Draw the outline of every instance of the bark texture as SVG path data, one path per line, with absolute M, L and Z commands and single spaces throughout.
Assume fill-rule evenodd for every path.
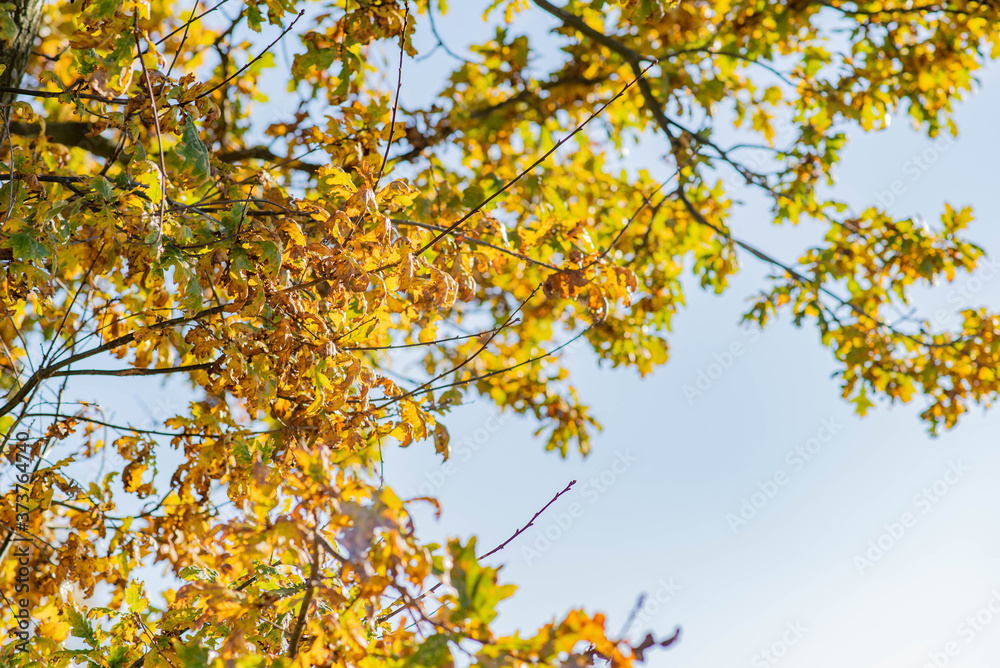
M 6 66 L 0 77 L 0 87 L 19 87 L 28 63 L 34 41 L 41 19 L 44 0 L 12 0 L 13 8 L 7 11 L 15 26 L 15 35 L 8 41 L 0 40 L 0 65 Z M 16 98 L 16 93 L 0 92 L 0 104 L 8 104 Z

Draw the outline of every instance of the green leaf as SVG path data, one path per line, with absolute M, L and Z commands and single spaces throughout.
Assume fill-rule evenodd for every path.
M 108 668 L 120 668 L 125 665 L 125 660 L 128 654 L 127 648 L 122 646 L 114 646 L 112 649 L 107 659 Z
M 853 398 L 850 401 L 855 404 L 855 409 L 858 415 L 864 417 L 870 409 L 874 407 L 874 403 L 869 400 L 866 389 L 862 387 L 858 394 Z
M 342 64 L 341 70 L 338 76 L 339 81 L 338 85 L 334 90 L 333 95 L 338 98 L 347 96 L 349 92 L 351 73 L 350 63 L 345 60 Z
M 81 638 L 91 647 L 98 648 L 99 644 L 95 634 L 94 627 L 82 612 L 73 606 L 67 606 L 67 612 L 71 627 L 71 632 L 74 637 Z
M 49 256 L 49 252 L 47 248 L 28 233 L 24 232 L 20 232 L 11 235 L 8 240 L 8 244 L 12 251 L 15 260 L 25 261 L 30 260 L 43 260 Z
M 449 648 L 449 637 L 443 634 L 436 634 L 423 641 L 416 652 L 405 661 L 404 665 L 416 668 L 443 668 L 447 666 L 454 666 L 454 661 Z
M 210 668 L 211 664 L 209 652 L 208 648 L 201 647 L 193 644 L 183 645 L 176 641 L 174 647 L 177 653 L 180 664 L 183 668 Z
M 202 287 L 193 274 L 185 284 L 183 303 L 184 307 L 190 312 L 196 312 L 202 310 L 204 303 Z
M 311 71 L 323 71 L 327 69 L 337 60 L 339 49 L 335 47 L 321 48 L 311 47 L 303 54 L 298 54 L 293 58 L 292 72 L 294 80 L 298 80 L 307 78 Z
M 136 160 L 143 161 L 147 160 L 147 153 L 144 147 L 141 142 L 135 145 L 135 149 L 131 155 L 131 158 Z
M 174 266 L 174 271 L 173 278 L 182 296 L 182 304 L 185 309 L 190 312 L 195 312 L 200 311 L 203 305 L 203 300 L 202 287 L 198 281 L 196 275 L 187 265 L 184 260 L 179 260 Z M 188 240 L 180 239 L 178 239 L 185 242 Z M 179 238 L 184 235 L 178 235 Z
M 7 416 L 0 417 L 0 437 L 6 436 L 9 431 L 15 420 L 14 416 L 10 415 L 5 415 Z
M 208 179 L 210 166 L 210 156 L 207 148 L 201 140 L 196 127 L 191 117 L 188 117 L 182 131 L 182 139 L 174 151 L 183 159 L 184 169 L 201 181 Z
M 261 30 L 263 17 L 258 4 L 254 2 L 249 2 L 244 5 L 246 13 L 247 21 L 248 26 L 255 32 L 259 33 Z
M 97 19 L 108 19 L 113 17 L 121 4 L 118 0 L 97 0 L 89 5 L 87 14 L 92 18 Z
M 258 656 L 245 656 L 236 659 L 236 668 L 263 668 L 268 665 L 264 657 Z M 270 665 L 274 667 L 280 666 L 279 663 L 276 662 Z
M 267 240 L 262 240 L 255 243 L 254 245 L 260 260 L 269 275 L 273 276 L 277 274 L 280 269 L 282 261 L 282 255 L 280 247 L 274 242 Z
M 252 273 L 255 269 L 254 265 L 250 260 L 246 252 L 241 248 L 234 248 L 230 251 L 229 258 L 231 263 L 230 267 L 233 274 L 238 275 L 245 273 Z
M 458 540 L 449 541 L 449 546 L 454 564 L 450 574 L 452 584 L 458 592 L 459 602 L 459 612 L 475 617 L 488 624 L 497 616 L 496 605 L 501 601 L 511 596 L 516 589 L 514 585 L 497 585 L 498 570 L 481 566 L 475 554 L 475 537 L 463 547 Z
M 98 194 L 106 201 L 112 201 L 116 199 L 112 184 L 102 177 L 96 177 L 91 180 L 91 185 Z
M 232 449 L 232 454 L 236 461 L 237 466 L 246 467 L 250 465 L 253 460 L 253 456 L 246 443 L 241 441 L 235 444 Z
M 472 185 L 464 190 L 462 200 L 462 202 L 465 207 L 472 208 L 481 204 L 486 197 L 482 188 L 477 185 Z
M 17 25 L 8 10 L 14 7 L 11 3 L 5 3 L 0 6 L 0 42 L 5 42 L 8 46 L 11 45 L 18 32 Z
M 246 202 L 241 201 L 233 205 L 232 210 L 221 215 L 220 219 L 226 233 L 231 235 L 236 233 L 244 219 L 247 206 Z

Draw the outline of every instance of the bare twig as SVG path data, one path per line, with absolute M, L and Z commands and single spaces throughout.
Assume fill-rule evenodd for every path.
M 166 73 L 168 79 L 172 71 L 187 39 L 189 29 L 195 19 L 194 18 L 194 14 L 201 0 L 195 0 L 194 7 L 192 7 L 188 21 L 184 25 L 181 41 L 176 50 Z
M 560 345 L 535 357 L 528 359 L 516 364 L 462 380 L 427 388 L 419 391 L 420 393 L 435 392 L 441 390 L 468 384 L 481 380 L 505 373 L 541 360 L 551 356 L 557 352 L 579 340 L 582 337 L 593 327 L 589 326 L 567 341 Z
M 502 550 L 532 525 L 557 499 L 570 490 L 577 480 L 571 480 L 564 489 L 556 494 L 542 509 L 535 513 L 528 523 L 518 530 L 509 538 L 492 550 L 476 559 L 481 560 L 494 554 Z M 408 607 L 405 605 L 389 613 L 378 618 L 377 623 L 385 622 Z M 438 583 L 428 591 L 423 593 L 414 600 L 417 602 L 435 591 L 442 586 L 442 583 Z
M 645 603 L 646 597 L 646 593 L 641 593 L 638 597 L 624 624 L 618 636 L 625 636 Z
M 485 342 L 472 354 L 449 370 L 441 373 L 425 382 L 416 388 L 398 397 L 394 397 L 385 403 L 377 407 L 378 411 L 393 403 L 400 401 L 420 392 L 438 380 L 459 370 L 471 362 L 487 348 L 501 331 L 510 326 L 516 316 L 540 289 L 542 285 L 538 285 L 531 292 L 508 317 L 502 325 L 493 330 Z
M 217 362 L 208 362 L 199 364 L 162 368 L 129 368 L 109 370 L 103 369 L 75 369 L 53 372 L 50 377 L 89 375 L 94 376 L 115 376 L 119 377 L 132 376 L 142 376 L 161 375 L 187 371 L 204 370 L 212 368 Z
M 538 519 L 542 514 L 564 494 L 570 490 L 577 481 L 572 479 L 563 490 L 559 492 L 529 520 L 529 522 L 498 546 L 477 558 L 480 560 L 484 559 L 502 550 L 525 531 L 533 525 L 534 521 Z
M 44 380 L 52 376 L 61 369 L 98 354 L 109 351 L 132 342 L 138 332 L 133 332 L 113 339 L 104 344 L 43 367 L 34 372 L 25 383 L 0 409 L 0 416 L 6 415 L 24 400 L 30 392 Z M 192 316 L 183 316 L 150 325 L 147 329 L 154 330 L 167 328 L 213 316 L 224 311 L 224 304 L 200 312 Z
M 190 19 L 183 25 L 159 39 L 155 44 L 158 46 L 168 39 L 182 30 L 186 30 L 192 23 L 215 11 L 229 0 L 223 0 L 216 5 L 195 17 Z
M 465 235 L 462 240 L 476 246 L 486 247 L 535 265 L 547 268 L 554 271 L 558 271 L 559 267 L 514 251 Z M 394 225 L 401 226 L 410 226 L 437 232 L 445 231 L 445 227 L 404 219 L 392 218 L 391 221 Z
M 207 96 L 218 90 L 240 75 L 255 63 L 274 47 L 292 28 L 295 24 L 304 14 L 306 10 L 301 10 L 294 20 L 284 29 L 280 35 L 263 50 L 246 64 L 234 73 L 212 88 L 190 99 L 177 102 L 170 106 L 176 107 L 185 105 Z
M 134 37 L 139 61 L 141 65 L 148 92 L 157 139 L 162 181 L 159 206 L 159 220 L 157 237 L 153 245 L 158 248 L 162 238 L 167 192 L 167 173 L 161 131 L 152 80 L 143 58 L 138 25 L 138 12 L 134 16 L 135 24 Z
M 640 71 L 635 78 L 623 87 L 620 91 L 591 114 L 572 131 L 557 142 L 547 151 L 517 175 L 454 223 L 453 223 L 415 252 L 413 256 L 419 256 L 434 245 L 444 237 L 453 234 L 455 230 L 495 199 L 508 190 L 560 148 L 568 141 L 584 129 L 592 120 L 598 116 L 608 107 L 624 95 L 637 81 L 642 81 L 645 74 L 652 65 L 648 65 L 646 69 Z
M 89 423 L 113 429 L 122 432 L 133 432 L 141 434 L 175 437 L 221 438 L 234 435 L 246 436 L 263 435 L 278 433 L 281 429 L 247 431 L 221 432 L 217 434 L 200 432 L 171 432 L 139 428 L 131 425 L 120 425 L 80 415 L 70 415 L 61 413 L 33 412 L 25 415 L 25 417 L 51 417 L 63 420 L 71 420 Z
M 400 34 L 400 46 L 398 76 L 394 102 L 391 115 L 388 139 L 382 162 L 376 182 L 375 189 L 377 192 L 379 182 L 384 174 L 395 131 L 395 124 L 399 104 L 399 100 L 402 83 L 402 69 L 405 52 L 405 44 L 406 30 L 408 26 L 409 6 L 407 1 L 404 16 L 402 30 Z
M 313 175 L 318 172 L 320 165 L 304 162 L 300 160 L 283 158 L 275 154 L 267 146 L 253 146 L 224 152 L 214 156 L 224 163 L 233 163 L 248 159 L 257 159 L 279 163 L 276 167 L 287 163 L 292 168 Z

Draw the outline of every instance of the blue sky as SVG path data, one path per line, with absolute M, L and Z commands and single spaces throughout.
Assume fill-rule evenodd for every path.
M 785 318 L 761 333 L 744 329 L 738 320 L 768 269 L 749 256 L 741 256 L 743 270 L 722 297 L 689 286 L 687 307 L 675 320 L 669 364 L 642 380 L 632 371 L 600 368 L 588 350 L 572 353 L 573 381 L 605 426 L 587 459 L 547 454 L 531 423 L 504 414 L 498 421 L 485 401 L 463 406 L 448 421 L 456 455 L 446 472 L 429 444 L 386 450 L 385 479 L 403 495 L 426 484 L 443 503 L 442 517 L 418 511 L 416 524 L 426 540 L 478 534 L 482 551 L 501 543 L 572 479 L 579 481 L 534 527 L 489 562 L 504 565 L 503 578 L 520 586 L 517 595 L 501 607 L 500 629 L 532 628 L 575 606 L 607 612 L 612 629 L 620 629 L 640 592 L 649 596 L 632 636 L 652 630 L 662 637 L 683 626 L 680 644 L 650 655 L 650 666 L 920 668 L 927 665 L 985 668 L 1000 649 L 1000 504 L 999 415 L 974 411 L 954 430 L 932 440 L 919 420 L 920 399 L 905 407 L 881 405 L 861 420 L 840 397 L 832 358 L 813 329 L 794 329 Z M 944 148 L 917 134 L 901 116 L 883 133 L 853 135 L 834 191 L 860 210 L 874 203 L 900 181 L 890 212 L 936 220 L 946 202 L 975 205 L 978 218 L 969 235 L 1000 260 L 995 156 L 1000 148 L 995 116 L 1000 104 L 1000 67 L 982 75 L 982 90 L 958 108 L 959 138 Z M 125 421 L 143 424 L 148 414 L 173 415 L 189 397 L 138 378 L 126 393 L 104 380 L 75 385 Z M 751 199 L 731 224 L 741 237 L 785 260 L 793 260 L 823 233 L 819 226 L 775 227 L 761 204 Z M 928 315 L 943 306 L 1000 304 L 1000 281 L 988 270 L 922 294 L 920 312 Z M 438 24 L 453 50 L 492 37 L 493 29 L 479 21 L 485 2 L 462 3 Z M 441 51 L 425 62 L 404 64 L 403 100 L 412 104 L 426 99 L 454 63 Z M 541 37 L 552 24 L 548 16 L 532 10 L 515 27 Z M 652 165 L 661 148 L 650 141 L 634 150 L 624 164 L 635 167 Z M 425 30 L 417 43 L 431 45 Z M 684 386 L 703 388 L 695 397 Z M 468 438 L 468 455 L 458 452 Z
M 795 329 L 785 318 L 761 333 L 745 329 L 738 320 L 768 269 L 744 255 L 741 274 L 721 298 L 690 286 L 688 307 L 675 319 L 670 362 L 645 380 L 628 370 L 599 369 L 592 354 L 581 349 L 572 359 L 575 383 L 605 426 L 586 461 L 546 454 L 530 423 L 505 416 L 498 429 L 485 402 L 464 407 L 448 421 L 454 443 L 487 439 L 445 472 L 429 447 L 418 446 L 386 453 L 386 479 L 400 491 L 433 489 L 445 508 L 439 521 L 421 513 L 417 527 L 428 537 L 479 535 L 484 550 L 502 542 L 573 478 L 579 483 L 510 547 L 490 559 L 520 591 L 502 607 L 500 626 L 506 629 L 533 627 L 580 604 L 607 612 L 613 630 L 622 627 L 640 592 L 648 595 L 633 637 L 652 629 L 662 637 L 683 626 L 681 644 L 650 656 L 650 666 L 778 666 L 904 668 L 929 665 L 985 668 L 1000 651 L 1000 576 L 1000 502 L 997 416 L 974 411 L 954 430 L 932 440 L 919 420 L 920 400 L 896 408 L 881 404 L 861 420 L 840 397 L 832 359 L 813 328 Z M 947 202 L 974 205 L 978 217 L 969 234 L 993 257 L 1000 258 L 994 155 L 1000 147 L 995 110 L 1000 107 L 1000 68 L 993 67 L 982 75 L 981 91 L 958 107 L 959 138 L 937 143 L 914 131 L 907 118 L 898 115 L 886 132 L 853 134 L 833 192 L 859 210 L 882 201 L 896 215 L 921 215 L 933 224 Z M 731 223 L 735 233 L 783 259 L 792 261 L 823 232 L 818 226 L 777 227 L 752 197 Z M 997 305 L 1000 286 L 989 269 L 922 293 L 918 311 L 929 316 L 941 307 Z M 480 3 L 464 4 L 439 21 L 439 29 L 453 49 L 491 35 L 488 27 L 479 28 Z M 540 36 L 551 24 L 548 16 L 531 10 L 515 27 Z M 656 144 L 635 149 L 625 162 L 631 167 L 650 163 L 658 153 Z M 452 65 L 442 53 L 418 69 L 428 79 Z M 404 100 L 417 97 L 413 67 L 404 68 Z M 685 386 L 706 388 L 699 396 L 684 392 Z

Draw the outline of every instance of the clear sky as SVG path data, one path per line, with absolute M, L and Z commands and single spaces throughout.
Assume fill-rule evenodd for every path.
M 812 328 L 796 329 L 785 319 L 761 333 L 740 327 L 739 317 L 768 269 L 744 254 L 743 271 L 722 298 L 689 286 L 687 308 L 676 318 L 669 363 L 644 380 L 633 372 L 598 367 L 592 354 L 580 350 L 573 360 L 576 385 L 604 425 L 589 458 L 562 460 L 544 450 L 530 423 L 509 417 L 497 427 L 485 402 L 463 408 L 449 420 L 453 443 L 488 439 L 445 472 L 430 448 L 418 446 L 386 453 L 386 481 L 402 492 L 432 488 L 445 509 L 439 522 L 423 513 L 417 527 L 428 537 L 478 534 L 483 548 L 492 548 L 521 526 L 572 478 L 580 482 L 514 544 L 491 559 L 520 590 L 501 610 L 502 628 L 534 627 L 575 605 L 606 611 L 613 629 L 621 628 L 640 593 L 648 594 L 633 637 L 654 629 L 659 638 L 683 626 L 680 644 L 650 656 L 649 665 L 717 668 L 739 666 L 921 668 L 925 665 L 992 668 L 1000 651 L 1000 493 L 999 415 L 974 412 L 956 429 L 932 440 L 919 420 L 920 399 L 900 408 L 880 404 L 862 420 L 840 396 L 831 355 Z M 945 203 L 974 205 L 978 217 L 969 235 L 1000 260 L 996 158 L 1000 143 L 996 122 L 1000 99 L 1000 66 L 983 73 L 981 91 L 959 107 L 960 136 L 953 142 L 933 142 L 913 130 L 907 118 L 898 115 L 887 132 L 854 135 L 837 174 L 836 194 L 861 211 L 902 180 L 903 192 L 888 206 L 891 213 L 937 219 Z M 774 227 L 764 208 L 751 200 L 730 224 L 735 233 L 785 260 L 793 260 L 822 234 L 819 226 Z M 940 307 L 1000 305 L 1000 282 L 987 269 L 927 292 L 915 306 L 928 316 Z M 483 3 L 470 1 L 438 22 L 451 49 L 491 36 L 492 29 L 479 23 Z M 442 53 L 419 66 L 405 66 L 403 99 L 421 99 L 414 71 L 429 79 L 454 64 Z M 553 22 L 533 9 L 514 28 L 541 36 Z M 624 164 L 655 167 L 658 145 L 635 149 Z
M 417 513 L 417 528 L 427 540 L 478 534 L 484 550 L 506 539 L 573 478 L 580 482 L 515 543 L 491 559 L 520 590 L 501 607 L 500 629 L 532 628 L 573 607 L 603 610 L 617 631 L 642 591 L 649 595 L 632 637 L 653 629 L 660 638 L 683 626 L 681 643 L 650 655 L 650 666 L 710 667 L 907 668 L 993 668 L 1000 653 L 1000 414 L 973 413 L 952 431 L 932 440 L 918 418 L 922 402 L 890 408 L 882 403 L 863 420 L 840 398 L 831 355 L 812 328 L 797 330 L 784 319 L 758 334 L 738 325 L 748 297 L 760 288 L 767 268 L 743 254 L 743 270 L 721 298 L 689 285 L 688 306 L 675 320 L 669 364 L 642 380 L 633 371 L 602 369 L 585 349 L 573 355 L 574 382 L 604 425 L 587 460 L 545 453 L 532 424 L 506 415 L 497 423 L 485 401 L 462 407 L 448 419 L 455 456 L 445 472 L 429 444 L 386 450 L 385 479 L 402 494 L 430 487 L 445 509 L 437 522 L 429 512 Z M 861 210 L 899 179 L 905 185 L 889 211 L 936 220 L 946 202 L 975 205 L 978 218 L 969 235 L 1000 260 L 997 111 L 1000 107 L 1000 66 L 982 75 L 981 91 L 959 107 L 960 138 L 944 148 L 914 132 L 903 116 L 881 134 L 854 135 L 838 174 L 837 194 Z M 136 379 L 126 394 L 119 381 L 78 384 L 122 420 L 143 423 L 147 414 L 173 415 L 189 398 L 146 379 Z M 785 260 L 792 261 L 822 234 L 819 226 L 775 227 L 760 203 L 751 201 L 731 223 L 735 233 Z M 943 305 L 1000 305 L 1000 282 L 988 269 L 928 292 L 916 306 L 926 315 Z M 495 30 L 479 21 L 486 2 L 460 2 L 438 24 L 452 50 L 490 38 Z M 455 62 L 441 51 L 427 61 L 404 64 L 403 101 L 413 104 L 426 100 Z M 548 16 L 532 10 L 514 28 L 542 36 L 552 24 Z M 624 164 L 654 167 L 659 147 L 654 142 L 633 151 Z M 423 49 L 432 44 L 425 30 L 418 41 Z M 467 437 L 478 448 L 459 451 Z

